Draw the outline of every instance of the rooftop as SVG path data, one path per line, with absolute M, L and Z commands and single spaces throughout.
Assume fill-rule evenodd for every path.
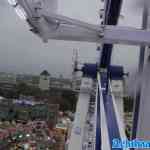
M 46 70 L 43 71 L 43 73 L 42 71 L 40 75 L 50 76 L 49 72 Z

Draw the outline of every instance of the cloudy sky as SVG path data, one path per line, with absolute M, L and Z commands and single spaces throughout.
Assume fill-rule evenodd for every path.
M 0 72 L 7 71 L 5 72 L 24 73 L 28 73 L 39 74 L 43 69 L 47 69 L 53 76 L 61 74 L 68 77 L 71 75 L 72 59 L 73 49 L 79 49 L 79 55 L 81 61 L 92 61 L 96 60 L 96 45 L 89 43 L 69 42 L 49 40 L 48 44 L 45 44 L 37 37 L 28 31 L 29 27 L 25 22 L 20 20 L 11 7 L 8 5 L 6 0 L 0 0 L 0 17 L 1 21 L 0 26 Z M 59 0 L 59 13 L 75 18 L 90 22 L 91 23 L 98 23 L 98 9 L 101 7 L 100 0 Z M 132 46 L 124 46 L 116 45 L 113 53 L 112 60 L 112 64 L 124 64 L 126 71 L 133 71 L 136 69 L 138 61 L 138 54 L 139 48 Z M 122 25 L 141 27 L 141 11 L 134 9 L 134 3 L 131 4 L 131 0 L 124 0 L 122 11 L 123 19 L 120 19 L 119 24 Z

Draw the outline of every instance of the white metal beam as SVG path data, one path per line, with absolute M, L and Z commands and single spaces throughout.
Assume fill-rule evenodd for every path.
M 68 150 L 82 150 L 82 147 L 84 135 L 84 130 L 86 122 L 86 118 L 88 110 L 88 106 L 89 104 L 90 98 L 92 87 L 92 83 L 93 83 L 92 79 L 88 78 L 83 78 L 82 80 L 80 93 L 79 96 L 76 109 L 75 118 L 74 123 L 73 121 L 73 126 L 70 139 L 69 141 L 69 145 Z
M 59 25 L 59 27 L 55 30 L 47 30 L 47 32 L 45 32 L 46 37 L 49 39 L 65 40 L 70 41 L 82 41 L 100 43 L 106 43 L 119 44 L 138 45 L 150 45 L 150 31 L 141 30 L 139 29 L 122 27 L 114 26 L 106 26 L 104 29 L 103 34 L 102 36 L 102 31 L 100 34 L 100 28 L 98 25 L 99 31 L 97 28 L 94 32 L 93 28 L 90 30 L 86 28 L 79 27 L 71 25 L 67 25 L 61 24 L 63 25 Z M 95 25 L 94 26 L 95 28 Z
M 108 26 L 105 28 L 103 41 L 106 43 L 116 43 L 132 45 L 150 45 L 150 31 L 144 30 L 128 27 L 111 26 Z
M 39 2 L 28 0 L 18 0 L 18 5 L 20 5 L 24 10 L 27 14 L 28 23 L 31 25 L 32 31 L 37 31 L 33 33 L 35 33 L 40 36 L 43 40 L 44 41 L 48 41 L 48 39 L 66 40 L 73 41 L 82 41 L 100 43 L 122 44 L 135 45 L 150 45 L 150 31 L 146 31 L 138 29 L 126 27 L 110 26 L 105 26 L 101 25 L 90 24 L 86 22 L 75 19 L 74 19 L 61 15 L 55 13 L 57 12 L 53 11 L 47 10 L 44 2 L 39 0 Z

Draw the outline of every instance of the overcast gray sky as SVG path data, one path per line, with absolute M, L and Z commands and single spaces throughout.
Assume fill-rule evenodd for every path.
M 7 4 L 6 0 L 0 0 L 0 17 L 1 21 L 0 26 L 0 72 L 4 71 L 8 72 L 21 73 L 30 73 L 39 74 L 43 69 L 47 69 L 53 76 L 60 74 L 62 74 L 65 76 L 71 76 L 72 58 L 73 49 L 79 49 L 79 56 L 82 61 L 91 61 L 96 60 L 96 45 L 89 43 L 69 42 L 49 40 L 49 43 L 45 44 L 37 37 L 30 32 L 27 24 L 19 19 L 12 8 Z M 100 7 L 100 0 L 59 0 L 59 12 L 65 15 L 93 23 L 98 23 L 98 10 Z M 123 64 L 126 70 L 133 70 L 137 67 L 138 55 L 138 48 L 133 46 L 122 46 L 118 45 L 120 46 L 116 46 L 112 58 L 112 64 Z M 119 24 L 124 25 L 140 27 L 141 25 L 141 18 L 140 11 L 133 11 L 133 8 L 131 4 L 131 0 L 124 0 L 122 11 L 122 14 L 126 17 L 120 20 Z

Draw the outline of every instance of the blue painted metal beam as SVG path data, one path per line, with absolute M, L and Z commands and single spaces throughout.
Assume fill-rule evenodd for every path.
M 124 72 L 123 66 L 111 65 L 110 64 L 109 71 L 109 76 L 110 80 L 123 80 Z
M 120 14 L 121 7 L 122 5 L 122 1 L 124 0 L 107 0 L 106 9 L 106 14 L 104 22 L 104 24 L 109 25 L 117 25 Z M 110 66 L 112 52 L 113 46 L 112 44 L 104 44 L 103 47 L 102 51 L 102 55 L 100 65 L 100 67 L 105 68 L 107 68 L 108 70 L 109 64 Z
M 107 90 L 102 90 L 103 101 L 104 103 L 104 108 L 106 116 L 107 125 L 109 137 L 109 142 L 112 150 L 122 150 L 122 148 L 112 148 L 112 143 L 113 139 L 121 139 L 119 128 L 118 122 L 117 121 L 117 117 L 114 109 L 115 109 L 113 104 L 113 100 L 112 95 L 109 94 L 105 91 Z M 107 77 L 107 73 L 101 73 L 101 85 L 102 89 L 106 89 Z
M 92 79 L 96 79 L 97 75 L 97 68 L 98 68 L 97 64 L 91 64 L 87 63 L 83 65 L 82 69 L 81 69 L 84 77 L 91 77 Z
M 97 109 L 96 107 L 97 111 L 96 118 L 97 116 L 96 121 L 96 143 L 95 150 L 101 150 L 101 120 L 100 113 L 101 115 L 100 110 L 100 102 L 101 98 L 100 100 L 100 95 L 99 86 L 98 88 L 97 91 L 98 89 L 97 94 L 97 106 L 96 104 Z

